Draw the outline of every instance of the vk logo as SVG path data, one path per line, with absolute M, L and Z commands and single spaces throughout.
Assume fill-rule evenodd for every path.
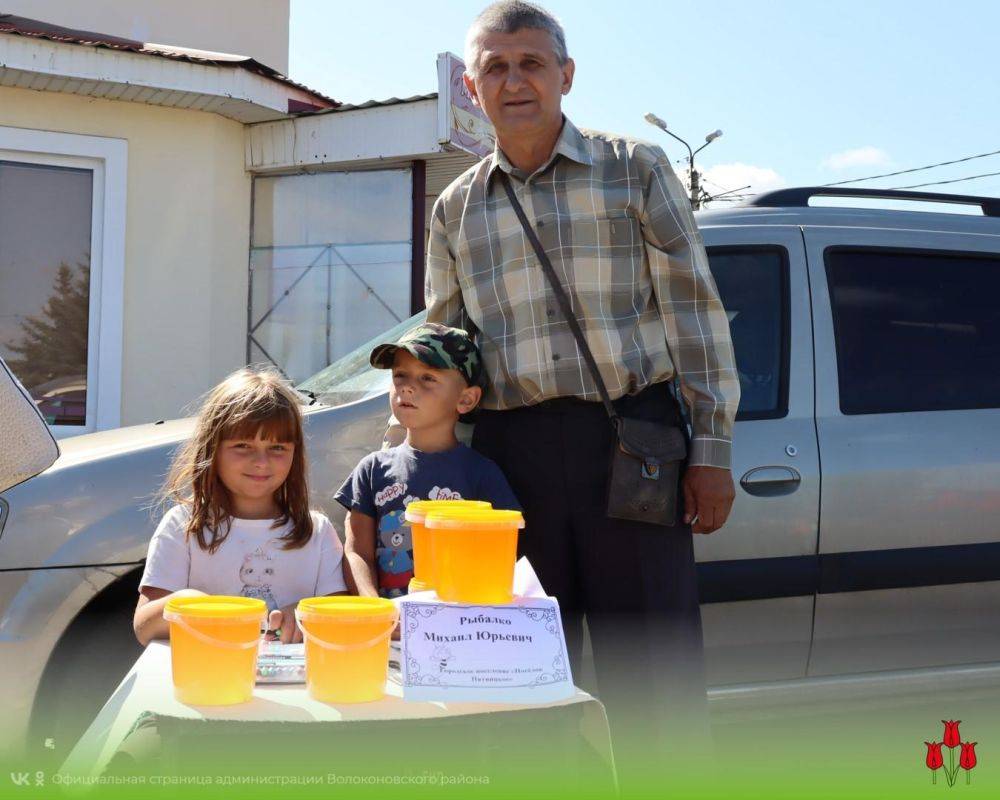
M 22 787 L 32 786 L 31 774 L 26 772 L 20 773 L 11 772 L 10 776 L 12 783 L 17 786 Z M 45 786 L 45 774 L 40 771 L 35 773 L 34 786 Z

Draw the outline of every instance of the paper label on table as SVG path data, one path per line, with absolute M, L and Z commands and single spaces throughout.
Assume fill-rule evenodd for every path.
M 402 624 L 403 686 L 404 699 L 421 701 L 492 702 L 525 704 L 554 702 L 572 696 L 575 690 L 572 680 L 557 600 L 547 597 L 517 597 L 512 604 L 500 606 L 468 605 L 439 602 L 425 594 L 418 599 L 401 598 Z
M 303 643 L 287 644 L 262 639 L 259 647 L 256 668 L 256 683 L 305 683 L 305 656 Z

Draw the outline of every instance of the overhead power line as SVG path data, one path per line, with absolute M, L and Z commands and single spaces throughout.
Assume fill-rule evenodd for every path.
M 737 196 L 737 194 L 742 192 L 750 187 L 750 185 L 744 185 L 744 186 L 726 191 L 720 193 L 715 195 L 708 195 L 712 199 L 718 199 L 722 198 L 726 196 Z
M 704 202 L 739 200 L 745 199 L 748 195 L 742 194 L 743 190 L 750 188 L 750 184 L 734 189 L 727 189 L 716 182 L 702 176 L 703 181 L 716 187 L 721 191 L 716 194 L 711 194 L 703 189 L 702 192 Z
M 913 189 L 947 184 L 951 184 L 975 179 L 1000 175 L 1000 172 L 988 173 L 947 180 L 897 187 L 892 187 L 895 189 Z
M 870 176 L 862 178 L 847 180 L 828 184 L 825 186 L 835 186 L 875 179 L 894 176 L 916 172 L 959 163 L 1000 154 L 1000 150 L 998 150 L 957 159 L 899 171 Z
M 889 177 L 921 171 L 938 167 L 961 163 L 981 158 L 1000 154 L 1000 150 L 974 155 L 954 160 L 941 162 L 920 167 L 843 181 L 827 184 L 825 186 L 830 187 L 887 177 Z M 914 188 L 912 187 L 899 187 L 902 188 Z

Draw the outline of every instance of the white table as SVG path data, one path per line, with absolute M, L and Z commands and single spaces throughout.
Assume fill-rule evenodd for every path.
M 572 697 L 554 703 L 525 706 L 495 703 L 456 703 L 403 701 L 398 671 L 390 670 L 385 697 L 379 701 L 357 704 L 327 704 L 311 699 L 303 684 L 257 684 L 251 702 L 231 706 L 190 706 L 178 702 L 173 695 L 169 643 L 157 641 L 149 645 L 109 699 L 62 766 L 59 772 L 77 776 L 101 775 L 110 760 L 126 739 L 138 718 L 152 714 L 173 721 L 220 721 L 256 723 L 341 723 L 435 719 L 452 720 L 457 717 L 527 710 L 576 706 L 580 716 L 579 733 L 590 749 L 606 760 L 609 774 L 613 771 L 609 734 L 603 706 L 593 697 L 579 688 Z

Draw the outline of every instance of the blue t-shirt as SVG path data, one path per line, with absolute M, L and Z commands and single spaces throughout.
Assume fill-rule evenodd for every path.
M 414 571 L 410 528 L 403 524 L 406 505 L 415 500 L 464 499 L 490 501 L 495 509 L 521 510 L 520 506 L 501 470 L 494 462 L 463 444 L 442 452 L 420 452 L 405 442 L 399 446 L 371 453 L 361 461 L 336 494 L 335 499 L 349 510 L 355 510 L 375 518 L 377 535 L 376 550 L 377 579 L 380 595 L 390 598 L 405 595 Z

